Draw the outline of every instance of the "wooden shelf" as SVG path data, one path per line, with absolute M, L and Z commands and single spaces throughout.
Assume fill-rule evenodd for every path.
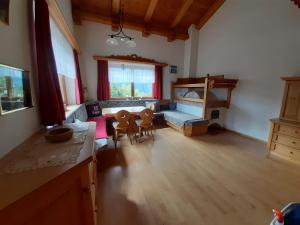
M 213 83 L 209 85 L 210 90 L 211 89 L 216 88 L 233 88 L 231 89 L 235 88 L 236 84 L 232 83 Z
M 174 84 L 173 87 L 176 88 L 203 88 L 205 87 L 205 83 L 197 83 L 195 84 Z
M 175 100 L 180 101 L 185 101 L 198 103 L 202 103 L 205 101 L 202 99 L 191 98 L 181 97 L 176 97 Z
M 226 108 L 229 108 L 228 102 L 225 100 L 217 100 L 213 101 L 208 101 L 207 106 L 209 108 L 224 108 L 222 107 Z

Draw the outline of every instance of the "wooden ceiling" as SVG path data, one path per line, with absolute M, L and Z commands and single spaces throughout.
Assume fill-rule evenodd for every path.
M 113 30 L 118 30 L 118 12 L 122 6 L 124 10 L 124 27 L 140 31 L 145 38 L 151 34 L 163 35 L 167 37 L 168 41 L 172 41 L 178 39 L 184 40 L 188 39 L 188 28 L 194 23 L 199 30 L 226 0 L 72 0 L 73 18 L 76 24 L 81 24 L 82 20 L 97 22 L 111 25 Z
M 298 6 L 299 9 L 300 7 L 300 0 L 293 0 L 291 1 L 295 3 L 294 4 Z

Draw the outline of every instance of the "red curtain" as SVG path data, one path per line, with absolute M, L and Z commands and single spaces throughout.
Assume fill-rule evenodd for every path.
M 48 6 L 45 0 L 35 0 L 35 24 L 36 46 L 37 64 L 38 74 L 39 96 L 39 105 L 42 125 L 48 126 L 58 124 L 62 124 L 63 120 L 65 120 L 65 115 L 64 106 L 60 89 L 57 71 L 52 47 L 50 31 L 49 14 Z
M 156 99 L 161 100 L 163 96 L 163 92 L 162 94 L 163 88 L 162 90 L 163 84 L 163 67 L 161 66 L 157 66 L 156 64 L 155 69 L 155 81 L 153 87 L 153 97 Z
M 99 60 L 98 63 L 98 79 L 97 92 L 97 96 L 98 100 L 109 100 L 110 96 L 109 80 L 108 73 L 108 61 L 103 60 Z
M 78 52 L 74 49 L 73 51 L 74 55 L 74 59 L 76 70 L 76 85 L 75 89 L 76 99 L 76 104 L 82 104 L 84 101 L 83 89 L 81 77 L 80 67 L 79 65 Z

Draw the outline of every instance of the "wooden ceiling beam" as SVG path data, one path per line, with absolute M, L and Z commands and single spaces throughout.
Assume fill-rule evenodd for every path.
M 294 2 L 294 4 L 298 6 L 299 9 L 300 7 L 300 0 L 292 0 L 290 1 Z
M 201 29 L 206 23 L 214 14 L 223 4 L 226 1 L 224 0 L 216 0 L 207 11 L 200 19 L 197 25 L 196 26 L 197 29 Z
M 167 41 L 170 42 L 174 41 L 176 38 L 176 34 L 172 33 L 170 33 L 167 37 Z
M 112 31 L 113 31 L 117 32 L 119 29 L 119 17 L 118 17 L 120 10 L 121 3 L 120 0 L 112 0 L 111 3 L 111 10 L 112 20 L 111 27 Z
M 185 0 L 179 11 L 176 16 L 174 20 L 172 21 L 171 28 L 173 28 L 180 23 L 180 22 L 185 15 L 187 11 L 190 7 L 193 2 L 193 0 Z
M 126 19 L 123 23 L 124 28 L 135 30 L 142 32 L 144 36 L 149 36 L 149 34 L 154 34 L 167 37 L 169 41 L 172 41 L 176 39 L 183 40 L 187 40 L 190 36 L 186 33 L 182 33 L 174 32 L 174 31 L 167 28 L 151 26 L 150 24 L 146 25 L 143 23 L 132 21 L 126 21 Z M 74 10 L 73 13 L 75 17 L 80 17 L 82 21 L 83 20 L 100 23 L 103 24 L 112 25 L 112 19 L 111 17 L 84 11 Z
M 120 0 L 112 0 L 111 7 L 112 11 L 112 15 L 114 16 L 119 14 L 120 8 Z
M 149 37 L 151 33 L 149 31 L 146 27 L 142 32 L 142 36 L 145 37 Z
M 157 4 L 158 0 L 150 0 L 150 2 L 145 16 L 144 19 L 144 20 L 147 24 L 151 19 Z

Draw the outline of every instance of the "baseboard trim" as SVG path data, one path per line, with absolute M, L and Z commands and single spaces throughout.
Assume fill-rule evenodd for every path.
M 237 131 L 232 130 L 227 128 L 224 128 L 225 130 L 236 134 L 243 137 L 257 141 L 262 143 L 266 145 L 267 145 L 267 141 L 264 141 L 260 139 L 254 137 L 241 133 Z

